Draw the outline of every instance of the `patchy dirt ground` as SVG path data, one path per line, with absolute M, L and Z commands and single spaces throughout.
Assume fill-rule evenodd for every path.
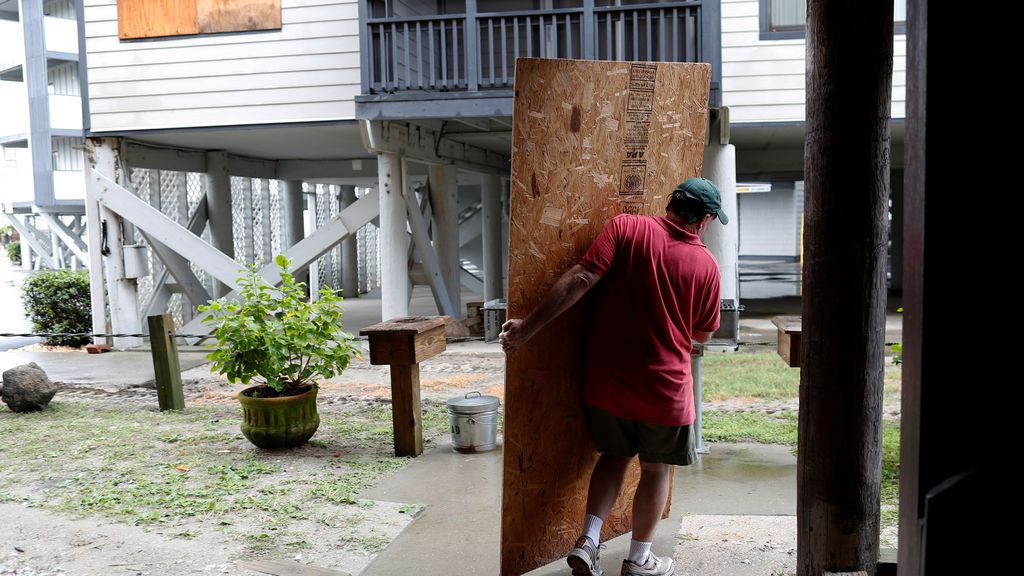
M 79 352 L 84 354 L 88 351 L 83 347 L 77 347 L 53 345 L 37 343 L 13 349 L 13 351 L 30 352 Z
M 258 559 L 282 559 L 359 573 L 422 509 L 415 503 L 378 502 L 360 498 L 360 492 L 407 465 L 409 459 L 393 457 L 390 404 L 373 399 L 355 400 L 324 389 L 319 432 L 307 446 L 292 450 L 270 451 L 253 448 L 238 430 L 237 407 L 232 403 L 191 394 L 188 409 L 179 413 L 154 412 L 148 394 L 120 395 L 93 390 L 89 395 L 63 390 L 45 412 L 17 415 L 0 406 L 0 561 L 0 575 L 30 576 L 48 574 L 90 575 L 247 574 L 239 562 Z M 439 402 L 424 402 L 424 424 L 428 447 L 448 430 L 447 415 Z
M 780 576 L 796 574 L 796 516 L 721 516 L 691 515 L 683 518 L 674 555 L 679 573 L 696 576 Z
M 446 353 L 421 363 L 420 385 L 422 398 L 443 401 L 475 390 L 504 399 L 503 377 L 505 360 L 503 354 L 456 354 Z M 368 357 L 352 362 L 344 374 L 337 378 L 321 383 L 321 392 L 345 398 L 390 398 L 390 374 L 388 366 L 376 366 L 369 364 Z M 211 372 L 208 366 L 204 365 L 184 372 L 182 378 L 186 393 L 204 397 L 211 401 L 221 398 L 232 398 L 242 386 L 230 386 L 224 378 Z

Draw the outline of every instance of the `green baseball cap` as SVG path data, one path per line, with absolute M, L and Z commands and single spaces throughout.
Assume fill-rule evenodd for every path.
M 689 178 L 682 183 L 675 189 L 674 194 L 679 194 L 688 199 L 701 203 L 708 214 L 715 214 L 723 225 L 728 223 L 728 217 L 722 209 L 720 193 L 716 186 L 709 180 L 705 178 Z

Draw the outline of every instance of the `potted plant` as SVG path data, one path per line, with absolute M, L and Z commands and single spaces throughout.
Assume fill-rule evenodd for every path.
M 352 334 L 342 331 L 342 298 L 329 288 L 322 289 L 315 303 L 306 299 L 304 288 L 288 271 L 289 259 L 279 254 L 274 261 L 280 269 L 280 286 L 271 286 L 253 267 L 240 280 L 237 300 L 219 299 L 197 309 L 211 314 L 202 321 L 213 324 L 216 341 L 209 356 L 213 369 L 233 383 L 256 384 L 241 391 L 238 396 L 243 412 L 242 433 L 254 444 L 262 448 L 294 447 L 305 443 L 315 432 L 319 425 L 316 403 L 317 381 L 339 375 L 361 351 Z

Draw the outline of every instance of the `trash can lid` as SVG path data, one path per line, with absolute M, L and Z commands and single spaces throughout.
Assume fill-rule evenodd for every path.
M 452 412 L 463 414 L 473 414 L 496 410 L 500 405 L 500 400 L 497 396 L 483 395 L 478 391 L 474 391 L 448 400 L 446 403 L 447 408 Z

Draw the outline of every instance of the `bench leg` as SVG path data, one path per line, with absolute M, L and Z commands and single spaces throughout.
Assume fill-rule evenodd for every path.
M 422 440 L 419 368 L 418 364 L 408 365 L 396 365 L 392 364 L 391 371 L 393 421 L 396 456 L 416 456 L 422 453 Z

